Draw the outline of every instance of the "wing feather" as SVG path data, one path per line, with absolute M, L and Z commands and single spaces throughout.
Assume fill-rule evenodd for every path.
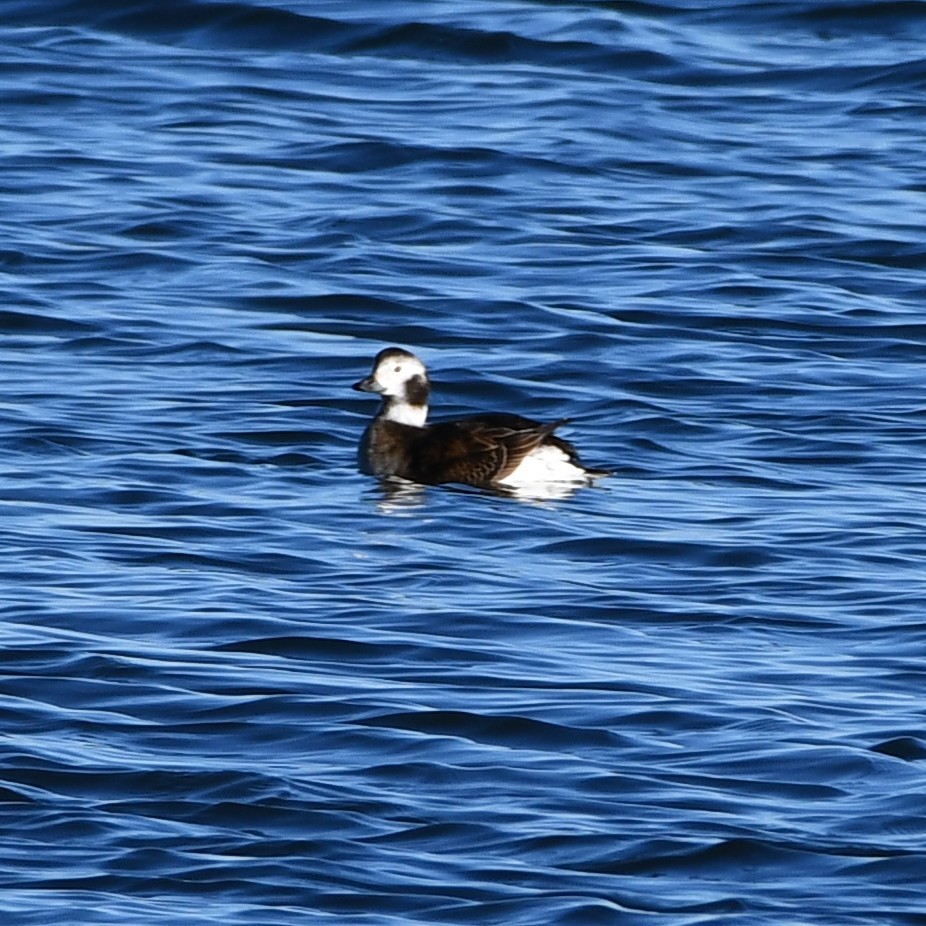
M 431 483 L 460 482 L 478 485 L 489 485 L 504 478 L 516 469 L 526 456 L 546 441 L 565 420 L 542 424 L 519 416 L 499 413 L 433 424 L 425 428 L 411 449 L 410 469 L 414 480 Z

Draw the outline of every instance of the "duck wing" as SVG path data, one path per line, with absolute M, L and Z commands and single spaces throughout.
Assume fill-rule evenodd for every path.
M 526 456 L 546 441 L 557 427 L 564 423 L 565 419 L 544 424 L 514 415 L 496 413 L 434 424 L 426 427 L 412 449 L 412 467 L 414 471 L 427 477 L 419 480 L 433 483 L 456 482 L 480 486 L 486 486 L 504 478 L 516 469 Z
M 546 444 L 554 446 L 561 450 L 569 461 L 575 466 L 585 470 L 591 476 L 602 476 L 611 474 L 611 470 L 586 466 L 575 447 L 571 442 L 551 432 L 570 421 L 567 417 L 547 425 L 512 413 L 489 413 L 469 419 L 465 418 L 461 422 L 467 422 L 471 420 L 520 432 L 525 430 L 540 429 L 546 429 L 546 435 L 540 442 L 538 446 Z M 518 462 L 523 459 L 522 455 Z

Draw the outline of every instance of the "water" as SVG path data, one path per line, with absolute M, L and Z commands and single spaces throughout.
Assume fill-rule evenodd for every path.
M 0 785 L 0 911 L 8 924 L 611 924 L 916 924 L 926 916 L 924 462 L 926 60 L 923 3 L 630 4 L 253 2 L 6 2 L 2 12 L 0 486 L 3 589 Z M 432 367 L 436 415 L 492 409 L 573 421 L 564 434 L 613 478 L 562 498 L 515 500 L 449 487 L 395 495 L 355 472 L 355 444 L 374 407 L 348 388 L 388 343 L 415 349 Z

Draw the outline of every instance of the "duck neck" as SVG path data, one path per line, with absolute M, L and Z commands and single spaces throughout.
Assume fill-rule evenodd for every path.
M 424 427 L 428 412 L 428 404 L 430 385 L 426 376 L 422 374 L 413 376 L 406 382 L 400 395 L 384 395 L 379 417 L 392 422 L 419 428 Z
M 428 404 L 413 404 L 400 397 L 384 397 L 378 417 L 385 420 L 414 427 L 424 427 L 428 412 Z

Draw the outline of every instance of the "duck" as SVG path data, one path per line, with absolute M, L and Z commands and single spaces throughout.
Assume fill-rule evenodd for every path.
M 354 390 L 381 396 L 378 411 L 361 438 L 357 454 L 360 472 L 377 477 L 396 478 L 425 485 L 457 483 L 484 489 L 505 490 L 546 483 L 589 484 L 598 477 L 608 475 L 608 470 L 585 467 L 573 445 L 553 433 L 569 419 L 542 423 L 513 413 L 490 412 L 428 424 L 430 382 L 425 364 L 412 353 L 400 347 L 387 347 L 376 354 L 370 375 L 352 385 Z

